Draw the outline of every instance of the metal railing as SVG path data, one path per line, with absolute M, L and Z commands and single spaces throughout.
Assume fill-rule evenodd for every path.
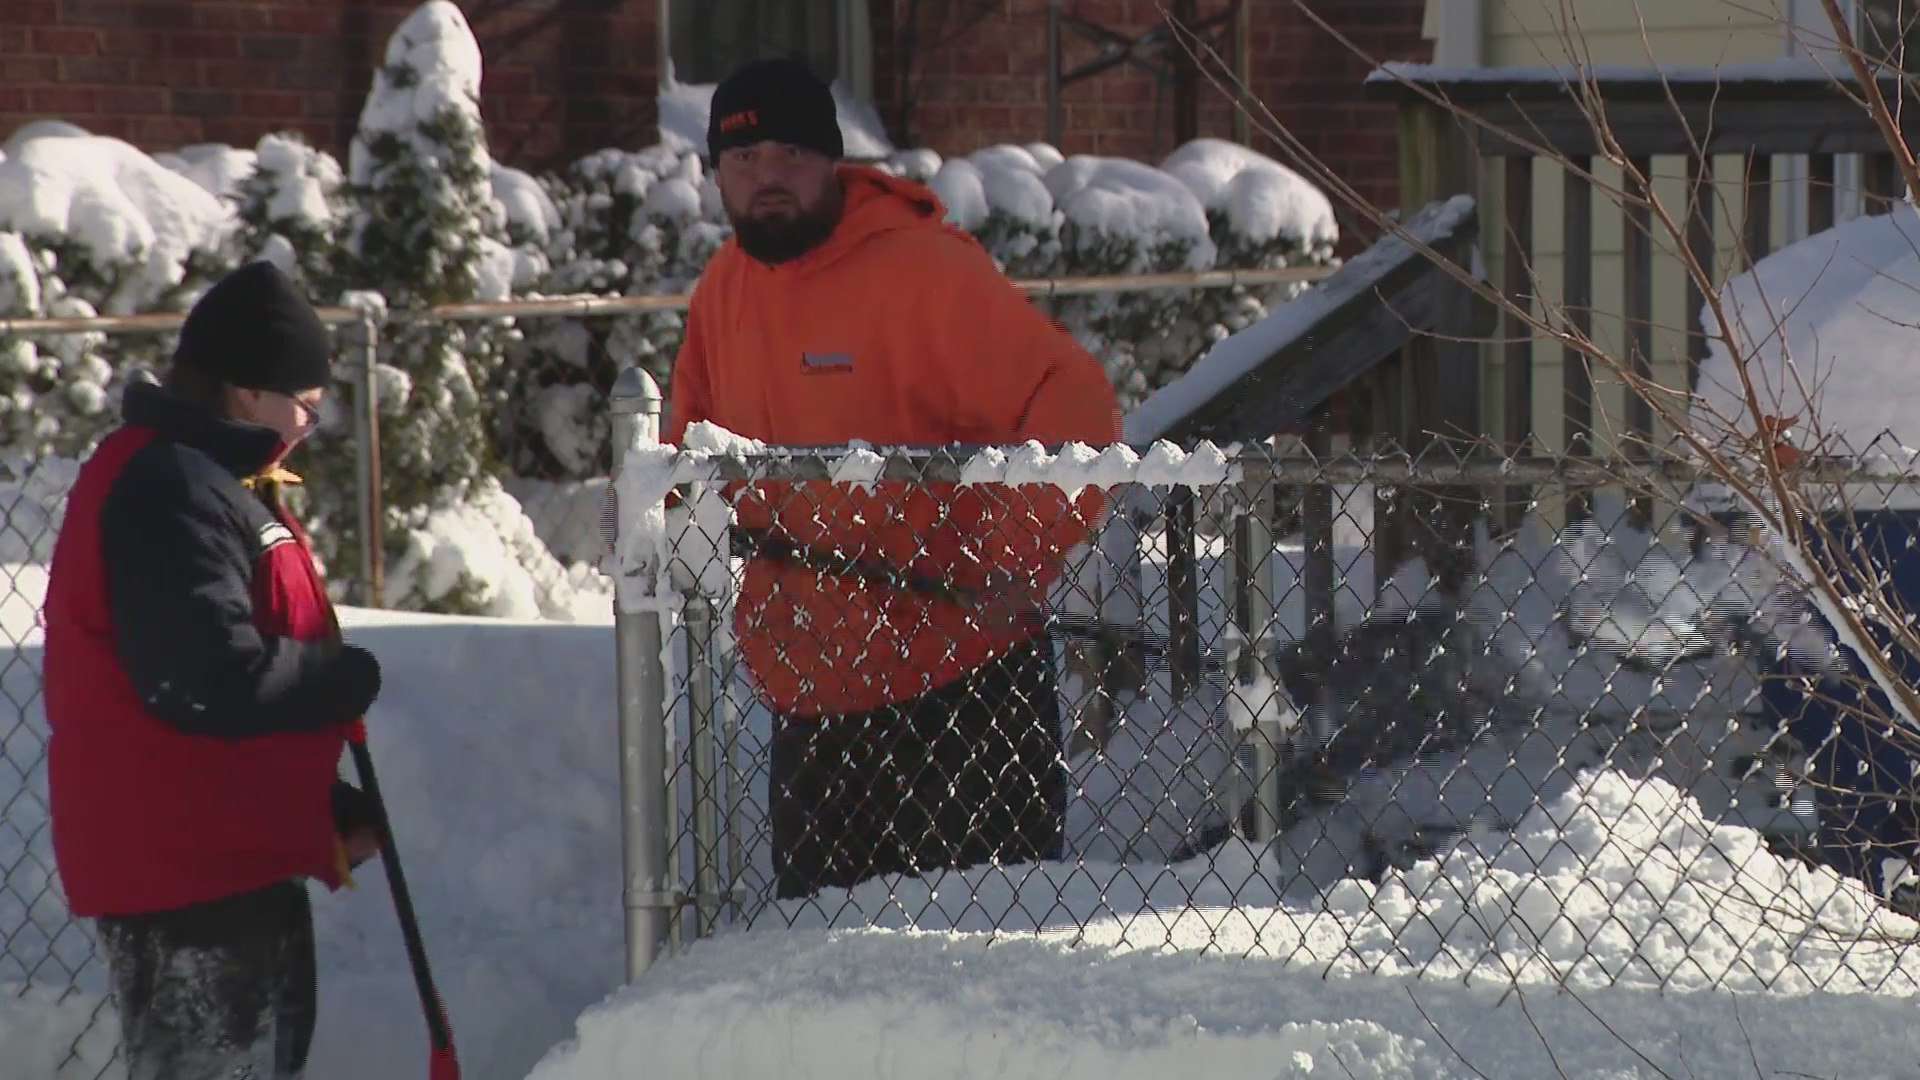
M 606 523 L 617 585 L 629 976 L 693 938 L 770 926 L 917 926 L 1257 955 L 1336 968 L 1500 981 L 1538 968 L 1581 983 L 1920 992 L 1912 898 L 1878 895 L 1867 862 L 1920 856 L 1920 830 L 1857 815 L 1862 802 L 1911 799 L 1848 779 L 1853 762 L 1893 754 L 1920 762 L 1920 734 L 1819 712 L 1769 648 L 1800 648 L 1820 624 L 1795 582 L 1758 547 L 1680 504 L 1704 489 L 1686 462 L 1363 453 L 1318 459 L 1288 446 L 1054 454 L 1044 447 L 937 449 L 754 448 L 691 432 L 685 449 L 649 445 L 655 391 L 635 372 L 614 400 L 625 453 Z M 1489 534 L 1507 501 L 1565 506 L 1577 490 L 1590 515 L 1556 529 L 1536 514 L 1516 532 Z M 1828 460 L 1809 476 L 1920 496 L 1920 477 Z M 1410 562 L 1374 566 L 1373 523 L 1392 515 L 1422 523 Z M 678 503 L 644 530 L 636 523 L 671 490 Z

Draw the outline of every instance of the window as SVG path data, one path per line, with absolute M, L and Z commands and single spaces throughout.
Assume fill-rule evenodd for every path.
M 1920 21 L 1920 0 L 1858 0 L 1856 38 L 1861 50 L 1869 59 L 1898 70 L 1913 70 L 1920 65 L 1920 33 L 1916 29 L 1916 23 Z
M 714 84 L 740 63 L 768 56 L 791 55 L 805 59 L 822 77 L 837 81 L 861 100 L 871 100 L 871 86 L 867 0 L 660 0 L 666 18 L 674 79 L 685 84 Z

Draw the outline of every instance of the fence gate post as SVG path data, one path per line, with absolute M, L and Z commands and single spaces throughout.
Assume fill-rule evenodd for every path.
M 665 717 L 666 682 L 662 659 L 664 597 L 653 596 L 660 575 L 650 572 L 629 576 L 610 560 L 608 568 L 616 583 L 615 623 L 622 807 L 626 972 L 629 983 L 643 975 L 665 946 L 675 898 L 669 874 L 668 839 L 670 820 L 666 786 L 667 736 Z M 662 397 L 656 381 L 638 366 L 622 369 L 610 394 L 613 478 L 617 481 L 627 450 L 657 442 Z M 620 520 L 616 488 L 610 485 L 602 531 L 612 551 Z
M 356 326 L 361 359 L 355 366 L 354 423 L 357 463 L 357 509 L 360 555 L 360 604 L 370 608 L 382 607 L 384 603 L 384 509 L 382 499 L 382 478 L 377 365 L 378 361 L 379 329 L 374 317 L 368 313 Z
M 1274 471 L 1261 459 L 1258 473 L 1250 466 L 1241 485 L 1242 510 L 1235 520 L 1234 536 L 1236 608 L 1243 643 L 1235 677 L 1239 693 L 1255 693 L 1261 684 L 1270 685 L 1273 696 L 1283 693 L 1273 654 L 1272 641 L 1276 604 L 1273 583 L 1273 518 L 1276 508 Z M 1292 737 L 1279 723 L 1266 719 L 1274 714 L 1274 700 L 1243 703 L 1254 707 L 1254 715 L 1261 718 L 1245 736 L 1253 741 L 1251 839 L 1257 844 L 1269 843 L 1279 834 L 1282 815 L 1279 775 L 1283 747 Z M 1256 460 L 1250 456 L 1242 460 L 1250 464 Z

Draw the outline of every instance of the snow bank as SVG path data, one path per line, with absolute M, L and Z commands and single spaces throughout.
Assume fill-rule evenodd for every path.
M 1849 1077 L 1905 1077 L 1911 1070 L 1912 1041 L 1886 1035 L 1911 1006 L 1916 965 L 1890 963 L 1885 949 L 1857 950 L 1727 922 L 1736 904 L 1714 902 L 1749 885 L 1817 874 L 1773 860 L 1752 838 L 1702 824 L 1670 790 L 1600 774 L 1581 793 L 1539 810 L 1498 856 L 1462 855 L 1375 887 L 1352 882 L 1315 910 L 1260 901 L 1259 865 L 1243 847 L 1228 850 L 1203 869 L 1173 868 L 1153 878 L 1099 866 L 944 875 L 936 890 L 916 881 L 868 884 L 845 898 L 896 929 L 825 930 L 803 917 L 797 929 L 729 934 L 696 945 L 581 1017 L 575 1038 L 553 1049 L 531 1080 L 605 1080 L 630 1075 L 636 1061 L 677 1076 L 989 1077 L 1350 1076 L 1407 1080 L 1475 1076 L 1653 1077 L 1636 1052 L 1690 1076 L 1746 1080 L 1756 1057 L 1778 1071 L 1830 1072 L 1839 1059 Z M 1822 994 L 1798 980 L 1740 1000 L 1721 993 L 1674 993 L 1722 971 L 1750 984 L 1790 959 L 1832 983 Z M 808 912 L 843 908 L 838 894 L 824 895 Z M 1885 916 L 1881 930 L 1911 933 L 1912 923 Z M 990 922 L 1040 933 L 986 935 Z M 1868 979 L 1892 983 L 1870 995 L 1859 992 Z M 1631 1044 L 1606 1035 L 1595 1013 Z M 1519 1002 L 1501 994 L 1517 981 Z
M 101 306 L 110 315 L 150 310 L 186 279 L 190 255 L 221 250 L 236 224 L 233 209 L 195 181 L 156 162 L 151 157 L 119 139 L 91 135 L 69 125 L 31 125 L 14 134 L 0 163 L 0 231 L 19 231 L 36 244 L 72 248 L 100 276 L 116 284 Z
M 1636 988 L 1689 989 L 1715 979 L 1755 993 L 1738 1004 L 1765 1062 L 1803 1072 L 1844 1052 L 1848 1076 L 1907 1076 L 1911 1047 L 1885 1035 L 1920 988 L 1920 956 L 1896 957 L 1914 924 L 1881 911 L 1854 882 L 1774 857 L 1752 830 L 1715 824 L 1673 786 L 1601 770 L 1581 774 L 1499 832 L 1482 830 L 1438 860 L 1387 873 L 1382 884 L 1330 883 L 1326 899 L 1281 887 L 1298 867 L 1235 842 L 1174 868 L 1105 860 L 879 881 L 780 906 L 759 924 L 797 929 L 727 933 L 665 963 L 641 985 L 621 993 L 620 891 L 613 643 L 604 626 L 582 627 L 343 610 L 348 635 L 381 656 L 386 687 L 368 722 L 424 930 L 472 1080 L 627 1076 L 638 1062 L 675 1075 L 899 1075 L 935 1062 L 943 1075 L 1155 1077 L 1216 1066 L 1228 1075 L 1345 1073 L 1402 1079 L 1472 1075 L 1419 1020 L 1406 989 L 1488 1076 L 1551 1075 L 1513 1002 L 1480 1021 L 1501 987 L 1518 978 L 1568 1075 L 1638 1077 L 1626 1049 L 1580 1035 L 1596 1029 L 1556 987 L 1568 986 L 1663 1063 L 1684 1052 L 1699 1077 L 1732 1077 L 1746 1054 L 1725 995 L 1644 993 Z M 366 866 L 358 890 L 318 898 L 323 1016 L 310 1076 L 384 1080 L 417 1077 L 425 1040 L 380 871 Z M 81 997 L 55 1009 L 0 1000 L 0 1060 L 33 1062 L 63 1053 L 98 987 L 97 964 Z M 41 574 L 21 567 L 20 604 L 0 610 L 27 663 L 5 665 L 6 691 L 28 704 L 24 733 L 44 729 L 31 683 Z M 1592 692 L 1633 708 L 1632 689 L 1618 676 Z M 56 892 L 34 922 L 61 926 Z M 0 791 L 11 824 L 31 804 Z M 869 923 L 922 933 L 830 929 Z M 1005 928 L 990 950 L 978 931 Z
M 715 85 L 672 82 L 658 95 L 659 127 L 663 146 L 674 153 L 706 155 L 708 122 Z M 894 151 L 885 134 L 884 125 L 871 106 L 858 100 L 836 81 L 832 88 L 846 155 L 849 159 L 886 160 Z
M 510 619 L 600 622 L 611 616 L 612 586 L 589 564 L 563 565 L 540 536 L 535 523 L 497 480 L 483 479 L 463 502 L 427 510 L 408 534 L 402 554 L 390 562 L 384 584 L 389 605 L 413 597 L 436 602 L 461 590 L 479 614 Z
M 1564 1076 L 1595 1080 L 1649 1080 L 1662 1074 L 1705 1080 L 1752 1080 L 1755 1057 L 1780 1075 L 1840 1075 L 1861 1080 L 1910 1076 L 1910 1044 L 1888 1033 L 1905 1030 L 1903 1001 L 1845 998 L 1736 1000 L 1722 995 L 1662 995 L 1637 991 L 1581 1000 L 1541 990 L 1502 1002 L 1497 993 L 1373 978 L 1323 980 L 1313 972 L 1274 970 L 1272 964 L 1070 947 L 1044 941 L 986 942 L 946 935 L 845 932 L 752 937 L 707 944 L 582 1019 L 580 1039 L 546 1059 L 531 1080 L 614 1080 L 641 1067 L 692 1079 L 771 1076 L 860 1080 L 903 1076 L 1155 1080 L 1171 1076 L 1451 1080 Z
M 40 1078 L 47 1080 L 122 1080 L 124 1069 L 117 1063 L 103 1075 L 99 1066 L 115 1053 L 120 1033 L 118 1017 L 103 993 L 69 990 L 45 984 L 18 983 L 0 979 L 0 1062 L 6 1062 L 9 1076 Z
M 1816 441 L 1832 439 L 1834 453 L 1889 453 L 1920 444 L 1920 430 L 1908 402 L 1920 394 L 1920 377 L 1910 359 L 1920 348 L 1920 321 L 1914 318 L 1916 289 L 1920 289 L 1920 213 L 1902 203 L 1887 215 L 1863 216 L 1777 250 L 1726 283 L 1721 301 L 1736 323 L 1732 343 L 1723 339 L 1711 310 L 1703 306 L 1702 321 L 1711 336 L 1690 420 L 1709 437 L 1758 432 L 1760 419 L 1747 404 L 1735 357 L 1743 358 L 1762 414 L 1795 419 Z M 1920 505 L 1920 493 L 1904 488 L 1892 490 L 1889 505 L 1907 509 Z

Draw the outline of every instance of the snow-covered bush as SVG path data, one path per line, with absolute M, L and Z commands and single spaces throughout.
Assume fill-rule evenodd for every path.
M 493 194 L 493 169 L 479 113 L 480 48 L 457 5 L 435 1 L 420 7 L 394 31 L 350 147 L 346 184 L 351 210 L 342 238 L 348 279 L 356 290 L 375 292 L 391 311 L 458 302 L 505 299 L 510 293 L 515 259 L 507 244 L 506 216 Z M 421 517 L 466 502 L 471 488 L 497 472 L 491 428 L 508 398 L 504 366 L 511 322 L 431 322 L 394 319 L 385 327 L 379 344 L 383 495 L 388 512 L 386 547 L 390 557 L 404 558 Z M 430 610 L 469 610 L 463 600 L 493 588 L 495 583 L 468 579 L 465 570 L 451 576 L 400 578 L 395 603 Z M 316 454 L 333 474 L 318 490 L 331 500 L 353 491 L 351 454 Z M 354 533 L 344 505 L 323 512 L 336 546 Z
M 1064 268 L 1061 232 L 1063 218 L 1045 181 L 1050 169 L 1061 162 L 1060 154 L 1047 145 L 1037 144 L 1026 147 L 1003 145 L 985 148 L 963 158 L 955 158 L 936 165 L 936 170 L 926 181 L 947 207 L 949 220 L 979 239 L 1009 275 L 1019 278 L 1039 278 L 1059 275 Z M 913 179 L 919 162 L 908 160 L 897 171 Z
M 345 177 L 338 161 L 325 151 L 309 146 L 297 134 L 269 134 L 261 139 L 254 154 L 254 168 L 237 182 L 235 194 L 241 224 L 238 245 L 246 259 L 269 259 L 306 287 L 317 301 L 337 298 L 345 270 L 340 257 L 339 234 L 348 212 L 344 188 Z
M 85 318 L 97 315 L 183 309 L 232 262 L 234 219 L 230 208 L 200 184 L 117 139 L 94 136 L 70 124 L 44 120 L 17 129 L 0 150 L 0 316 Z M 0 436 L 11 451 L 33 455 L 82 453 L 114 425 L 122 373 L 135 366 L 160 364 L 171 351 L 174 335 L 81 332 L 0 339 Z
M 538 291 L 553 294 L 674 295 L 690 290 L 704 265 L 727 235 L 717 191 L 697 156 L 655 146 L 636 152 L 603 149 L 544 181 L 555 213 L 546 250 L 549 266 Z M 507 462 L 516 475 L 563 480 L 603 474 L 609 465 L 604 398 L 621 366 L 638 362 L 664 384 L 685 329 L 682 312 L 664 310 L 589 321 L 549 319 L 528 321 L 514 361 L 514 408 L 507 420 Z
M 1289 169 L 1247 148 L 1215 139 L 1197 139 L 1178 149 L 1157 169 L 1140 162 L 1090 156 L 1063 157 L 1047 144 L 993 146 L 944 163 L 926 151 L 899 152 L 888 164 L 890 172 L 927 181 L 948 207 L 950 221 L 978 237 L 1012 277 L 1119 275 L 1330 264 L 1337 235 L 1331 205 L 1322 193 Z M 1102 358 L 1127 405 L 1179 375 L 1215 341 L 1264 317 L 1270 307 L 1298 294 L 1299 284 L 1248 289 L 1169 289 L 1063 297 L 1048 304 L 1053 314 Z

